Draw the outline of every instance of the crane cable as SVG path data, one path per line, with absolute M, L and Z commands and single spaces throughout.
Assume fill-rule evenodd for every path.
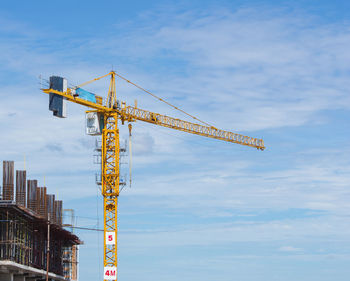
M 152 93 L 138 85 L 125 78 L 119 74 L 117 73 L 115 73 L 115 75 L 122 79 L 128 83 L 129 83 L 141 90 L 147 93 L 160 101 L 161 101 L 172 107 L 177 110 L 194 119 L 212 128 L 216 129 L 216 128 L 208 123 L 205 122 L 188 113 L 177 107 L 173 105 L 161 98 Z
M 129 179 L 130 187 L 131 189 L 132 181 L 132 138 L 131 140 L 132 136 L 131 132 L 132 130 L 132 124 L 130 123 L 128 124 L 129 132 Z
M 84 227 L 72 226 L 68 226 L 75 229 L 85 230 L 96 231 L 103 232 L 104 230 L 105 229 L 93 228 Z
M 88 81 L 81 84 L 77 86 L 74 87 L 76 88 L 80 88 L 91 83 L 99 80 L 105 77 L 106 77 L 112 73 L 110 71 L 109 73 L 102 76 Z
M 145 92 L 162 102 L 163 102 L 171 107 L 172 107 L 177 110 L 199 122 L 204 124 L 212 128 L 217 130 L 217 128 L 208 123 L 201 120 L 194 116 L 175 106 L 163 99 L 154 94 L 138 85 L 137 84 L 132 82 L 119 74 L 115 72 L 114 73 L 115 75 L 120 78 L 136 87 L 141 90 Z M 111 74 L 113 72 L 109 72 L 108 74 L 102 76 L 91 80 L 81 84 L 75 87 L 75 88 L 79 88 L 91 83 L 99 80 Z

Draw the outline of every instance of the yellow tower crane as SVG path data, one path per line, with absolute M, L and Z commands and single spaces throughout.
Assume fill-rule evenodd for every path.
M 85 106 L 91 109 L 87 112 L 87 133 L 93 135 L 102 135 L 102 173 L 101 177 L 102 187 L 102 194 L 104 201 L 104 280 L 117 280 L 117 213 L 120 179 L 119 154 L 120 150 L 119 141 L 118 119 L 123 124 L 129 121 L 129 131 L 131 131 L 131 122 L 141 121 L 189 133 L 225 141 L 256 148 L 261 151 L 265 149 L 263 140 L 242 135 L 231 132 L 218 129 L 202 121 L 165 101 L 123 77 L 114 71 L 75 87 L 67 88 L 67 81 L 63 78 L 54 76 L 50 78 L 50 89 L 41 89 L 45 93 L 50 94 L 50 103 L 49 107 L 57 117 L 65 117 L 65 104 L 66 100 Z M 128 106 L 123 102 L 119 103 L 116 98 L 116 87 L 115 85 L 116 77 L 120 78 L 155 97 L 194 119 L 199 122 L 204 123 L 204 125 L 185 121 L 138 108 L 136 104 L 133 106 Z M 81 87 L 98 80 L 107 76 L 111 77 L 107 99 L 104 103 L 102 97 L 93 94 L 81 89 Z

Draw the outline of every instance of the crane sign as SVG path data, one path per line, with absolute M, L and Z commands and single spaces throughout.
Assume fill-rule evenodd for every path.
M 131 132 L 131 122 L 141 121 L 189 133 L 225 141 L 256 148 L 263 151 L 265 148 L 263 140 L 215 128 L 165 101 L 123 77 L 114 71 L 112 71 L 107 74 L 87 82 L 75 87 L 69 88 L 66 79 L 61 77 L 55 76 L 50 77 L 50 89 L 42 89 L 43 92 L 49 94 L 49 109 L 53 111 L 53 115 L 62 118 L 66 118 L 66 102 L 69 101 L 91 108 L 86 113 L 86 133 L 92 135 L 102 135 L 102 172 L 101 176 L 102 186 L 102 193 L 104 204 L 104 280 L 117 280 L 117 213 L 120 179 L 119 155 L 120 151 L 119 139 L 118 120 L 124 125 L 125 121 L 129 123 L 129 129 Z M 193 123 L 164 115 L 141 109 L 136 106 L 127 106 L 124 102 L 120 103 L 116 98 L 116 85 L 115 87 L 116 76 L 148 93 L 194 119 L 204 124 Z M 103 98 L 80 88 L 90 83 L 101 79 L 110 75 L 110 85 L 106 101 L 103 103 Z

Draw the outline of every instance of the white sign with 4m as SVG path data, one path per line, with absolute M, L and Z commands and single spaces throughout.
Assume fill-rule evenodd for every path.
M 117 278 L 117 268 L 115 267 L 104 267 L 104 280 L 116 280 Z
M 106 245 L 113 245 L 117 244 L 115 242 L 115 232 L 106 232 Z

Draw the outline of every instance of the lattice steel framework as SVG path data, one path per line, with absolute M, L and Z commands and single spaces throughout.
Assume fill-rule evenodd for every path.
M 262 139 L 254 138 L 240 134 L 218 129 L 214 127 L 210 127 L 182 120 L 164 115 L 145 110 L 131 106 L 125 106 L 118 112 L 120 115 L 122 120 L 129 121 L 133 121 L 138 120 L 150 123 L 169 128 L 178 130 L 189 133 L 203 136 L 216 139 L 222 140 L 247 146 L 254 147 L 261 150 L 264 150 L 264 143 Z
M 119 183 L 120 179 L 119 172 L 119 153 L 120 149 L 119 142 L 118 117 L 117 113 L 105 113 L 104 117 L 105 127 L 102 134 L 102 194 L 104 198 L 104 267 L 113 267 L 117 268 L 117 240 L 113 246 L 106 243 L 106 234 L 109 232 L 115 232 L 115 239 L 117 236 L 117 213 L 119 190 Z

